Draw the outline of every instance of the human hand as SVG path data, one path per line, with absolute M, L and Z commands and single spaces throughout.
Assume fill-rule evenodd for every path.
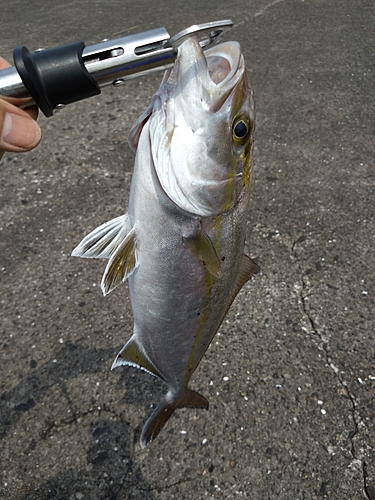
M 5 151 L 12 152 L 22 152 L 31 150 L 38 145 L 41 139 L 41 129 L 35 120 L 37 116 L 37 109 L 32 109 L 25 111 L 14 105 L 18 101 L 10 98 L 0 98 L 0 160 Z M 0 57 L 0 70 L 10 66 L 4 59 Z

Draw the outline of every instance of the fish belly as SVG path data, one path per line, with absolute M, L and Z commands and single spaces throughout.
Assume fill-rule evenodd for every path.
M 173 391 L 179 392 L 187 383 L 219 327 L 228 308 L 232 290 L 238 271 L 244 244 L 244 227 L 238 224 L 240 210 L 244 210 L 243 201 L 229 213 L 215 219 L 199 219 L 183 212 L 168 199 L 161 190 L 155 177 L 135 174 L 129 206 L 129 213 L 134 222 L 137 238 L 138 266 L 129 278 L 129 288 L 134 320 L 134 338 L 158 373 L 168 384 Z M 220 264 L 220 276 L 214 276 L 184 242 L 184 235 L 194 233 L 198 224 L 203 228 L 215 248 Z

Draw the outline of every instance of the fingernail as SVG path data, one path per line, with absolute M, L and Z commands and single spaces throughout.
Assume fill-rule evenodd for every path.
M 38 124 L 33 119 L 15 114 L 11 113 L 6 113 L 1 134 L 1 139 L 0 144 L 2 141 L 4 146 L 9 146 L 14 151 L 23 151 L 31 149 L 38 144 L 41 138 L 41 130 Z

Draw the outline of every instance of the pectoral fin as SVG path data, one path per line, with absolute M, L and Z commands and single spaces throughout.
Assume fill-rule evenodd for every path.
M 186 245 L 194 255 L 197 259 L 201 261 L 203 265 L 207 267 L 208 271 L 216 277 L 220 276 L 221 272 L 220 266 L 220 262 L 213 244 L 211 240 L 201 227 L 191 236 L 183 236 L 183 240 Z
M 113 254 L 131 229 L 131 225 L 127 214 L 126 214 L 109 221 L 101 225 L 88 234 L 74 250 L 71 255 L 73 256 L 87 258 L 106 258 L 110 259 Z
M 122 282 L 126 280 L 138 265 L 136 251 L 136 233 L 134 228 L 133 228 L 115 250 L 107 265 L 102 279 L 101 286 L 104 295 L 108 294 Z
M 136 250 L 136 233 L 134 228 L 132 228 L 127 214 L 126 214 L 101 225 L 84 238 L 78 246 L 72 251 L 72 256 L 88 258 L 105 258 L 110 259 L 102 278 L 101 287 L 104 295 L 106 295 L 121 283 L 126 280 L 138 265 Z

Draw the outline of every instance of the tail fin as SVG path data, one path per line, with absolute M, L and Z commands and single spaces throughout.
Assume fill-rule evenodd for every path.
M 197 408 L 208 409 L 209 404 L 206 398 L 194 391 L 186 387 L 178 397 L 175 397 L 170 390 L 161 402 L 156 408 L 145 424 L 143 428 L 140 440 L 140 444 L 141 448 L 145 448 L 148 444 L 156 438 L 171 416 L 175 409 L 184 407 L 191 408 Z

